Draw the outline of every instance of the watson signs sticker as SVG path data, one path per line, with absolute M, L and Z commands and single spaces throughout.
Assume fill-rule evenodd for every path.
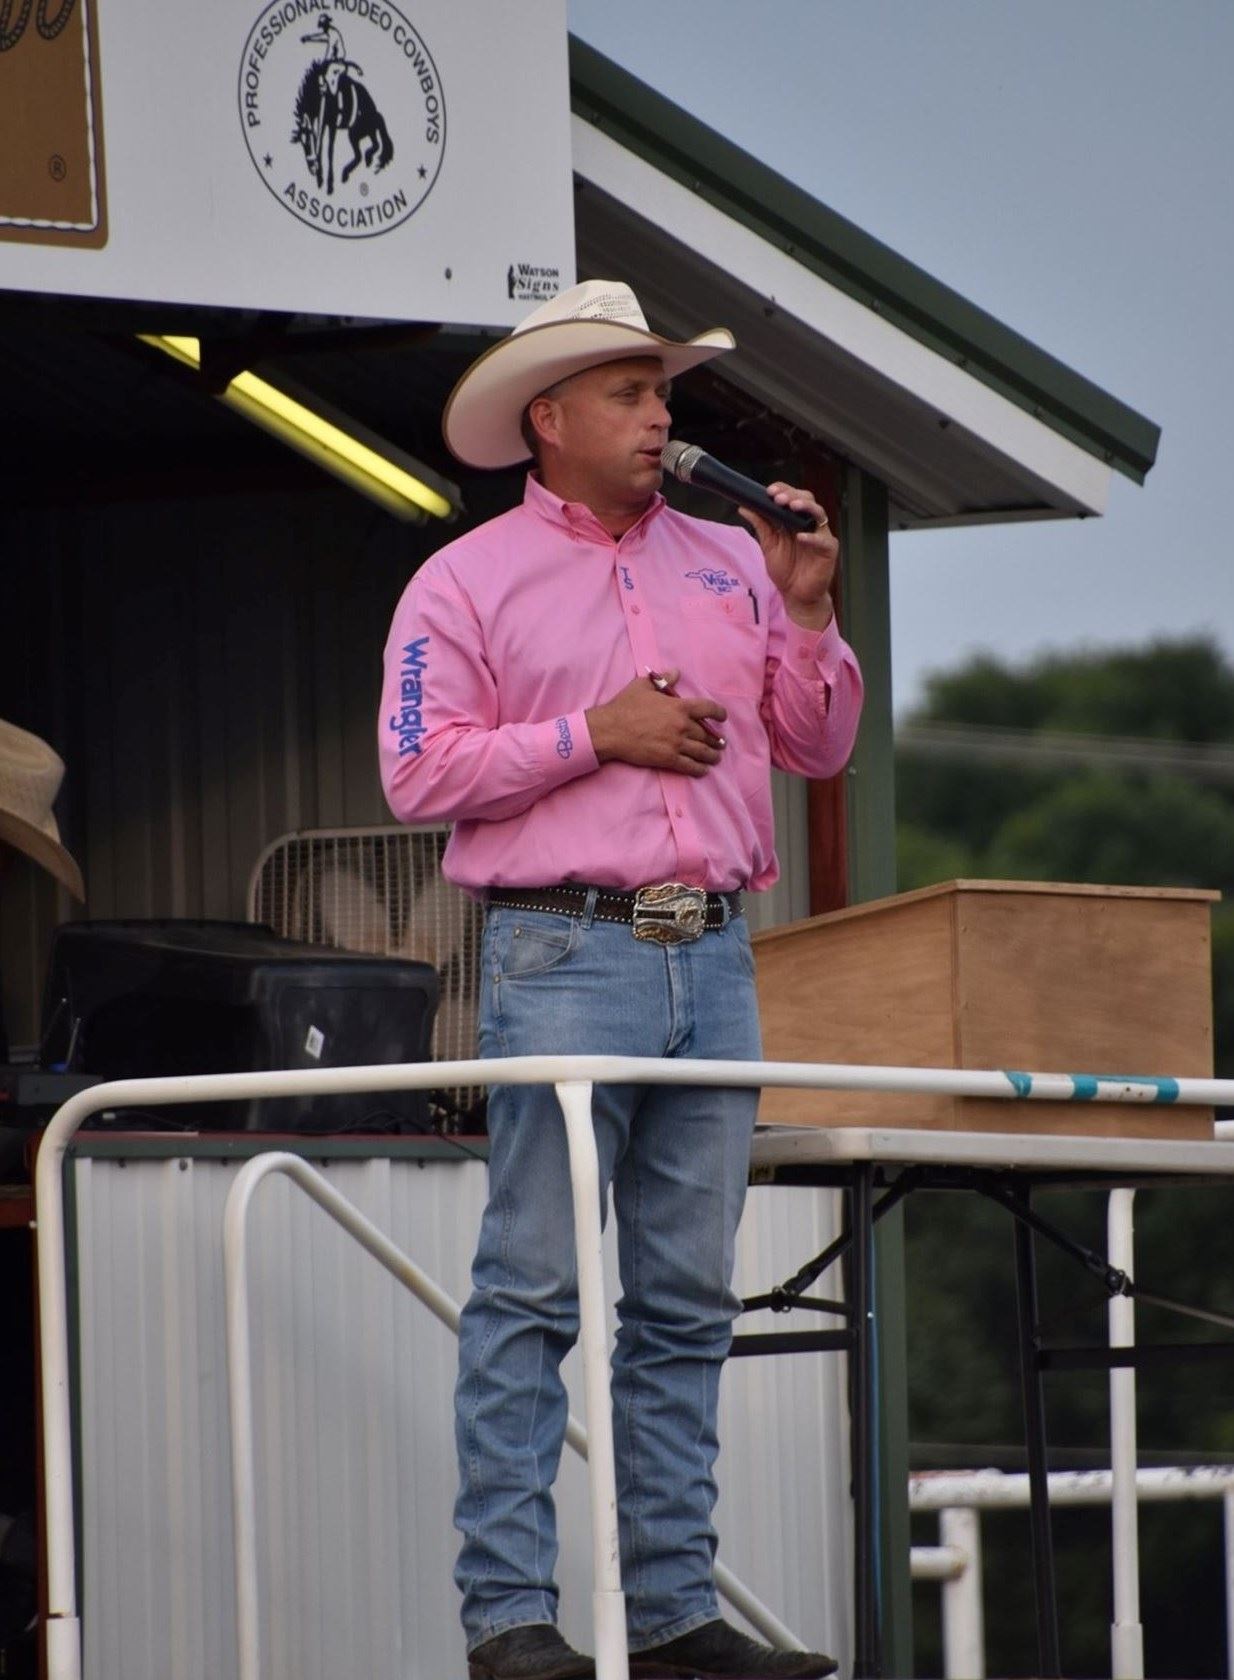
M 406 17 L 392 5 L 357 1 L 344 34 L 339 21 L 316 0 L 274 0 L 259 16 L 245 45 L 240 74 L 240 115 L 251 159 L 264 183 L 294 216 L 325 234 L 349 238 L 378 236 L 402 224 L 420 208 L 438 179 L 446 145 L 446 106 L 440 75 L 427 44 Z
M 190 8 L 157 0 L 0 0 L 0 239 L 10 240 L 0 272 L 1 288 L 327 314 L 510 326 L 535 301 L 574 283 L 572 172 L 565 0 L 216 0 Z

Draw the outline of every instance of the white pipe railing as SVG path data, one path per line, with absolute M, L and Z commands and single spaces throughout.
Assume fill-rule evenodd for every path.
M 1031 1496 L 1028 1474 L 985 1470 L 918 1473 L 909 1477 L 909 1499 L 911 1511 L 937 1511 L 940 1521 L 940 1545 L 913 1546 L 909 1557 L 912 1579 L 942 1582 L 942 1627 L 945 1680 L 983 1680 L 985 1657 L 981 1592 L 982 1546 L 979 1513 L 984 1510 L 1027 1509 Z M 1139 1502 L 1154 1503 L 1222 1499 L 1223 1507 L 1225 1612 L 1227 1639 L 1227 1674 L 1234 1678 L 1234 1465 L 1139 1470 L 1134 1477 L 1133 1495 Z M 1117 1481 L 1112 1470 L 1051 1473 L 1048 1479 L 1050 1507 L 1111 1505 Z M 1112 1658 L 1117 1661 L 1118 1649 L 1112 1639 Z M 1136 1610 L 1138 1631 L 1138 1580 Z
M 87 1118 L 107 1110 L 279 1097 L 378 1092 L 501 1082 L 527 1084 L 652 1083 L 673 1085 L 851 1090 L 986 1097 L 1015 1101 L 1063 1101 L 1234 1106 L 1234 1081 L 844 1065 L 592 1056 L 544 1056 L 382 1066 L 186 1076 L 109 1082 L 79 1092 L 57 1111 L 43 1135 L 35 1175 L 43 1413 L 45 1526 L 48 1553 L 47 1680 L 81 1680 L 81 1648 L 75 1565 L 69 1337 L 63 1195 L 63 1162 L 70 1141 Z
M 915 1512 L 938 1511 L 959 1506 L 991 1510 L 1028 1508 L 1030 1494 L 1028 1473 L 986 1469 L 974 1471 L 913 1472 L 909 1480 L 909 1509 Z M 1234 1491 L 1234 1465 L 1139 1469 L 1135 1485 L 1139 1503 L 1212 1500 Z M 1111 1501 L 1112 1472 L 1104 1470 L 1054 1471 L 1049 1473 L 1050 1507 L 1105 1506 Z
M 1111 1466 L 1111 1518 L 1113 1541 L 1111 1652 L 1112 1680 L 1144 1680 L 1143 1634 L 1140 1613 L 1138 1519 L 1136 1488 L 1137 1458 L 1136 1375 L 1134 1366 L 1109 1370 Z M 1122 1188 L 1110 1192 L 1107 1219 L 1107 1252 L 1109 1264 L 1131 1277 L 1134 1270 L 1133 1223 L 1134 1189 Z M 1132 1347 L 1135 1342 L 1135 1304 L 1131 1295 L 1113 1295 L 1107 1304 L 1109 1347 Z
M 245 1253 L 246 1218 L 251 1197 L 261 1179 L 274 1170 L 285 1172 L 375 1257 L 428 1304 L 440 1319 L 457 1322 L 457 1306 L 321 1176 L 292 1155 L 257 1157 L 242 1169 L 226 1200 L 224 1241 L 230 1402 L 232 1433 L 239 1680 L 260 1680 L 256 1539 L 256 1504 L 252 1416 L 252 1388 Z M 597 1680 L 621 1680 L 628 1672 L 625 1611 L 620 1575 L 615 1468 L 605 1338 L 598 1161 L 591 1119 L 591 1084 L 558 1084 L 557 1093 L 565 1120 L 573 1187 L 585 1400 L 592 1433 L 588 1453 L 594 1578 L 593 1593 Z
M 317 1170 L 300 1157 L 284 1151 L 267 1153 L 251 1158 L 240 1170 L 228 1194 L 224 1214 L 225 1314 L 231 1437 L 238 1665 L 239 1680 L 256 1680 L 260 1672 L 256 1539 L 257 1523 L 254 1457 L 253 1392 L 246 1238 L 249 1207 L 258 1186 L 273 1172 L 287 1176 L 456 1334 L 459 1317 L 458 1304 L 404 1254 Z
M 555 1087 L 566 1125 L 574 1214 L 585 1406 L 589 1432 L 589 1460 L 593 1562 L 593 1612 L 597 1680 L 623 1680 L 628 1674 L 627 1634 L 620 1568 L 617 1497 L 606 1330 L 600 1212 L 601 1198 L 598 1158 L 592 1120 L 592 1083 L 563 1081 Z
M 919 1545 L 910 1548 L 910 1575 L 913 1580 L 938 1581 L 942 1587 L 942 1637 L 945 1680 L 984 1680 L 984 1617 L 982 1595 L 982 1556 L 979 1518 L 975 1510 L 957 1507 L 939 1511 L 940 1542 L 937 1546 Z
M 977 1510 L 951 1507 L 940 1513 L 940 1541 L 947 1550 L 966 1559 L 966 1566 L 943 1585 L 943 1650 L 945 1675 L 965 1676 L 967 1680 L 985 1680 L 984 1656 L 985 1650 L 980 1522 Z
M 255 1191 L 274 1172 L 289 1178 L 427 1307 L 450 1332 L 457 1336 L 461 1313 L 460 1306 L 304 1158 L 282 1150 L 252 1157 L 239 1171 L 226 1200 L 224 1219 L 225 1310 L 231 1435 L 239 1680 L 253 1680 L 260 1673 L 252 1371 L 247 1254 L 247 1225 Z M 776 1647 L 803 1650 L 801 1640 L 718 1558 L 713 1567 L 719 1594 Z M 586 1462 L 590 1461 L 588 1435 L 578 1418 L 567 1415 L 565 1443 Z

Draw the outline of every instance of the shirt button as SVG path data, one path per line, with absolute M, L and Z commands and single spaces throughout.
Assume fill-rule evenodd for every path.
M 811 656 L 810 652 L 805 648 L 799 648 L 798 653 L 800 659 L 809 659 Z
M 731 615 L 733 609 L 731 603 L 725 601 L 724 605 L 724 609 L 726 613 Z
M 634 604 L 631 609 L 632 613 L 636 615 L 640 614 L 641 610 L 638 604 Z
M 682 806 L 675 806 L 674 814 L 679 818 L 683 817 L 684 814 Z

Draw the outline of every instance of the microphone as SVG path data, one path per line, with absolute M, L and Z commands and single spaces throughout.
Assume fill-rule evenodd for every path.
M 748 507 L 792 531 L 807 532 L 817 529 L 817 521 L 811 514 L 778 504 L 762 485 L 728 467 L 698 447 L 675 439 L 664 445 L 661 455 L 662 468 L 682 482 L 703 488 L 735 504 Z

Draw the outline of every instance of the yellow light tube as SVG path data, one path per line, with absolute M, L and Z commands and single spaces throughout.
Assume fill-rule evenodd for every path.
M 329 418 L 248 370 L 237 375 L 219 396 L 222 401 L 335 476 L 372 499 L 400 519 L 422 521 L 427 513 L 444 520 L 455 518 L 458 504 L 377 448 Z M 138 335 L 142 341 L 159 349 L 191 368 L 201 369 L 200 342 L 195 338 L 170 335 Z

